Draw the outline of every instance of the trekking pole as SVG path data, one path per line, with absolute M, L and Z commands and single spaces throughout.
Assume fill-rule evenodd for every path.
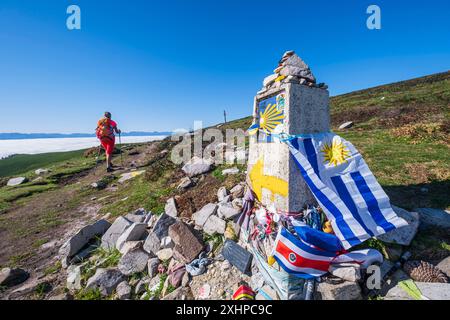
M 119 138 L 120 150 L 120 154 L 122 167 L 124 167 L 123 157 L 122 152 L 122 145 L 121 138 L 121 134 L 119 131 Z

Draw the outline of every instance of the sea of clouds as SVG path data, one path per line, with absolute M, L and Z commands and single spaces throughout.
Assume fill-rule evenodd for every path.
M 99 146 L 99 140 L 96 138 L 50 138 L 48 139 L 34 139 L 12 140 L 0 140 L 0 159 L 16 154 L 36 154 L 52 152 L 60 152 L 78 150 L 84 149 L 96 146 Z M 164 136 L 138 136 L 136 137 L 128 136 L 126 137 L 122 137 L 122 143 L 139 143 L 164 139 Z M 117 138 L 117 143 L 119 142 Z

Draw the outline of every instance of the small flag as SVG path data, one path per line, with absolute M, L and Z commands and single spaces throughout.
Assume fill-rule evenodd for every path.
M 328 272 L 330 264 L 336 256 L 338 252 L 329 252 L 307 243 L 297 238 L 286 229 L 282 227 L 280 230 L 275 243 L 274 257 L 278 263 L 286 272 L 305 279 L 310 279 L 324 275 Z

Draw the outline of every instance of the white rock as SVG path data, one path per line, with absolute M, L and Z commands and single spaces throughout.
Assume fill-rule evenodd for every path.
M 124 243 L 119 250 L 119 252 L 123 255 L 127 254 L 129 251 L 143 247 L 143 241 L 128 241 Z
M 16 177 L 18 178 L 13 178 L 8 180 L 7 185 L 8 186 L 15 186 L 28 182 L 28 179 L 25 177 Z
M 238 168 L 229 168 L 231 169 L 226 169 L 222 171 L 222 175 L 234 175 L 239 173 L 240 172 Z
M 426 299 L 433 300 L 450 300 L 450 283 L 431 283 L 415 282 L 421 293 Z M 408 295 L 406 291 L 405 291 L 398 285 L 389 290 L 383 300 L 413 300 L 413 298 Z
M 35 174 L 38 175 L 43 175 L 48 173 L 50 171 L 47 169 L 40 168 L 40 169 L 35 170 Z
M 171 238 L 172 237 L 166 236 L 168 237 L 164 237 L 161 241 L 161 249 L 173 249 L 173 248 L 175 245 Z
M 360 266 L 356 264 L 347 263 L 342 263 L 344 264 L 340 264 L 330 265 L 329 272 L 333 275 L 347 281 L 352 282 L 356 282 L 360 280 L 361 278 L 361 273 Z
M 145 170 L 140 170 L 142 171 L 132 171 L 127 173 L 123 173 L 119 179 L 118 182 L 122 184 L 127 181 L 141 175 L 145 173 Z
M 102 237 L 101 247 L 105 249 L 110 250 L 114 249 L 118 239 L 132 223 L 127 219 L 123 217 L 118 217 L 111 226 L 105 233 Z
M 346 122 L 340 125 L 339 129 L 341 130 L 346 129 L 353 127 L 354 123 L 351 121 L 347 121 L 349 122 Z
M 238 198 L 242 198 L 244 195 L 244 187 L 240 184 L 238 184 L 230 190 L 230 192 L 234 199 Z
M 194 156 L 193 158 L 182 167 L 182 170 L 190 177 L 192 177 L 211 171 L 213 162 L 209 159 L 202 159 L 198 157 Z
M 220 187 L 217 193 L 218 201 L 221 202 L 222 202 L 224 198 L 228 195 L 228 191 L 227 190 L 225 187 L 221 187 L 221 189 Z
M 157 252 L 156 254 L 159 260 L 160 259 L 162 261 L 166 261 L 170 260 L 173 256 L 173 250 L 169 248 L 165 249 L 163 249 Z
M 82 289 L 81 288 L 81 266 L 69 266 L 68 270 L 67 271 L 68 275 L 67 280 L 67 285 L 66 285 L 68 289 L 73 291 Z
M 241 210 L 234 208 L 235 207 L 231 204 L 233 203 L 220 203 L 218 209 L 218 216 L 221 218 L 226 220 L 231 219 L 235 217 L 240 214 Z
M 203 231 L 208 234 L 212 235 L 215 233 L 222 234 L 222 236 L 225 232 L 226 228 L 226 222 L 218 217 L 213 215 L 211 216 L 210 216 L 206 222 L 203 227 Z
M 210 216 L 214 215 L 217 211 L 218 206 L 215 204 L 210 203 L 210 204 L 205 205 L 201 210 L 196 212 L 192 215 L 192 219 L 194 220 L 196 225 L 200 227 L 203 227 Z
M 137 241 L 142 240 L 143 237 L 146 233 L 147 224 L 143 223 L 134 223 L 124 231 L 119 237 L 116 242 L 116 248 L 120 251 L 122 247 L 126 242 L 131 241 Z
M 173 197 L 167 200 L 165 207 L 165 213 L 170 216 L 174 218 L 176 218 L 178 215 L 178 213 L 175 200 Z

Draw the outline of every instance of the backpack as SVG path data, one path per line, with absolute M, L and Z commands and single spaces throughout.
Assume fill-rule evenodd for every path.
M 99 139 L 108 138 L 112 138 L 114 135 L 113 127 L 109 119 L 105 117 L 106 118 L 103 118 L 98 121 L 98 125 L 96 129 L 96 134 Z

